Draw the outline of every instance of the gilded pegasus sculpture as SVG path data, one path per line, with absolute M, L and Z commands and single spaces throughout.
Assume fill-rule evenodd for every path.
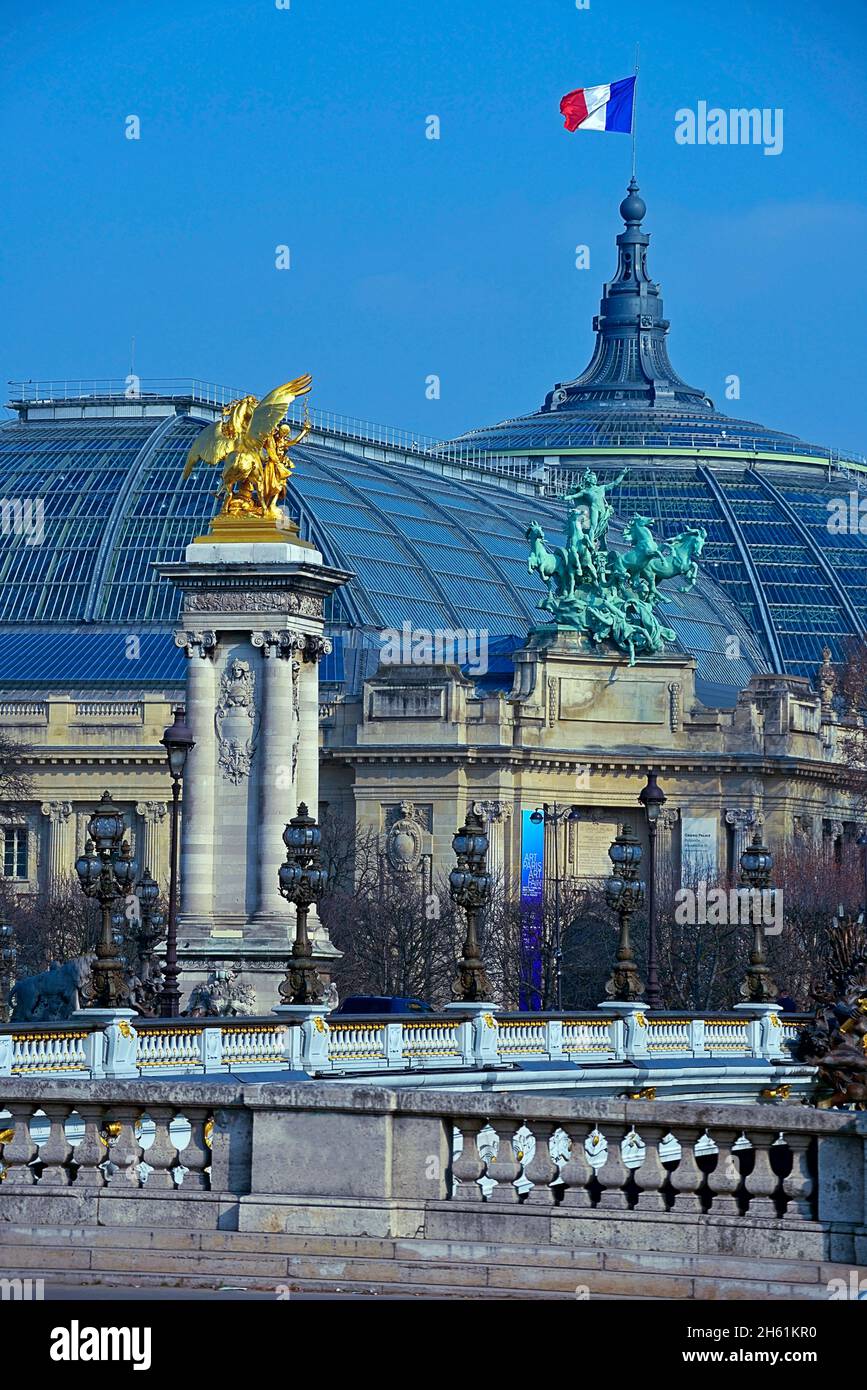
M 288 456 L 291 448 L 304 440 L 311 428 L 307 410 L 301 432 L 294 438 L 284 420 L 287 408 L 295 399 L 310 392 L 313 377 L 308 374 L 276 388 L 259 400 L 250 394 L 223 407 L 222 419 L 209 426 L 197 436 L 189 451 L 182 477 L 187 479 L 199 461 L 211 466 L 223 465 L 220 487 L 215 495 L 222 501 L 218 517 L 248 517 L 275 523 L 281 519 L 279 505 L 285 498 L 287 482 L 294 466 Z

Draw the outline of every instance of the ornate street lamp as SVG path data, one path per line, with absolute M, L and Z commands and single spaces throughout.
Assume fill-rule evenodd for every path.
M 655 771 L 650 770 L 646 785 L 642 788 L 638 798 L 645 811 L 649 834 L 648 897 L 647 1004 L 653 1010 L 661 1008 L 663 1004 L 658 978 L 657 959 L 657 910 L 655 886 L 656 870 L 656 834 L 660 813 L 667 799 L 657 783 Z
M 632 948 L 630 933 L 631 918 L 643 905 L 645 897 L 645 886 L 638 876 L 642 855 L 641 844 L 625 825 L 610 847 L 608 853 L 613 865 L 611 875 L 605 882 L 606 903 L 619 917 L 619 938 L 615 961 L 605 988 L 606 995 L 614 1001 L 641 1001 L 644 997 L 644 986 L 639 975 Z
M 452 900 L 465 911 L 467 929 L 454 990 L 457 1000 L 466 1004 L 491 1001 L 491 986 L 486 975 L 478 940 L 478 915 L 491 896 L 492 880 L 486 869 L 488 840 L 483 819 L 472 808 L 467 815 L 465 823 L 453 837 L 452 846 L 458 863 L 449 876 L 449 889 Z
M 307 930 L 307 918 L 310 907 L 321 898 L 327 883 L 327 869 L 320 865 L 321 832 L 305 803 L 300 803 L 297 815 L 290 820 L 282 835 L 287 849 L 286 862 L 279 867 L 278 876 L 280 894 L 296 906 L 296 922 L 295 937 L 286 976 L 279 986 L 279 992 L 284 1004 L 301 1005 L 318 1005 L 322 1003 L 324 988 L 323 982 L 317 971 Z
M 562 1010 L 562 942 L 560 898 L 559 845 L 559 825 L 565 822 L 574 822 L 580 818 L 580 808 L 575 805 L 560 807 L 556 802 L 551 805 L 545 803 L 531 814 L 530 819 L 534 824 L 553 825 L 554 877 L 554 948 L 555 970 L 555 1006 L 558 1011 Z
M 8 1022 L 10 1013 L 9 1000 L 9 994 L 15 971 L 17 952 L 14 931 L 10 924 L 0 924 L 0 1022 Z
M 117 953 L 113 922 L 113 909 L 118 899 L 126 896 L 135 880 L 137 866 L 132 859 L 129 843 L 122 840 L 125 829 L 124 817 L 105 791 L 89 822 L 85 851 L 77 860 L 75 866 L 82 890 L 86 896 L 96 898 L 102 908 L 102 926 L 92 974 L 94 990 L 93 1007 L 115 1009 L 127 1005 L 129 993 L 122 962 Z
M 766 960 L 762 902 L 762 895 L 768 889 L 773 865 L 773 856 L 763 842 L 761 829 L 757 829 L 751 843 L 743 853 L 740 861 L 742 882 L 760 895 L 757 908 L 755 897 L 751 901 L 753 928 L 753 943 L 749 958 L 750 962 L 739 992 L 741 997 L 749 1003 L 776 1003 L 779 996 L 779 988 L 773 980 Z
M 150 1010 L 159 1005 L 157 986 L 161 984 L 160 965 L 156 958 L 155 949 L 163 934 L 164 920 L 162 915 L 155 910 L 159 895 L 159 886 L 146 868 L 135 889 L 140 911 L 140 919 L 137 932 L 138 976 L 143 988 L 143 997 L 138 1001 L 141 1006 Z
M 174 710 L 174 720 L 171 726 L 167 727 L 160 742 L 164 746 L 172 783 L 169 916 L 163 987 L 159 996 L 159 1017 L 178 1017 L 180 1010 L 180 991 L 178 985 L 179 968 L 177 958 L 178 838 L 180 784 L 182 780 L 188 754 L 196 743 L 185 721 L 185 711 L 181 706 Z

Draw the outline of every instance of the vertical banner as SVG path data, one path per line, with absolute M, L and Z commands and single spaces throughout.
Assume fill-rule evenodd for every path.
M 522 810 L 521 831 L 521 875 L 520 892 L 521 914 L 521 983 L 519 1003 L 520 1010 L 539 1010 L 542 1002 L 542 965 L 545 822 L 537 824 L 532 821 L 532 810 Z

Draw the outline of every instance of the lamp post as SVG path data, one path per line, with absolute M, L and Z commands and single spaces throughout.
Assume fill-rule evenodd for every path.
M 772 977 L 766 961 L 762 905 L 762 896 L 769 886 L 774 857 L 763 842 L 760 828 L 755 833 L 751 843 L 740 857 L 742 880 L 752 891 L 753 942 L 749 958 L 750 962 L 739 992 L 741 997 L 748 1003 L 775 1003 L 779 996 L 779 989 Z M 754 895 L 757 891 L 760 895 L 757 907 Z
M 560 807 L 556 802 L 551 805 L 545 803 L 531 814 L 530 820 L 535 824 L 553 825 L 554 869 L 554 949 L 555 971 L 555 1006 L 558 1011 L 562 1010 L 562 937 L 560 903 L 559 840 L 559 827 L 562 823 L 576 821 L 580 815 L 580 808 L 575 805 Z
M 278 873 L 279 892 L 296 907 L 296 922 L 295 937 L 286 976 L 278 987 L 283 1004 L 300 1005 L 318 1005 L 322 1003 L 324 986 L 316 968 L 307 931 L 307 918 L 310 907 L 321 898 L 327 884 L 327 869 L 320 865 L 321 832 L 303 801 L 283 832 L 283 840 L 287 849 L 286 862 L 280 866 Z
M 643 1000 L 644 986 L 639 975 L 632 948 L 630 930 L 632 916 L 643 906 L 645 895 L 645 886 L 638 876 L 642 853 L 638 840 L 625 825 L 610 847 L 608 853 L 612 863 L 612 872 L 605 884 L 606 903 L 619 916 L 619 938 L 615 961 L 605 988 L 606 995 L 613 1000 L 628 1002 Z
M 180 1011 L 179 968 L 177 958 L 178 839 L 180 783 L 183 777 L 187 756 L 196 743 L 185 721 L 185 711 L 181 706 L 174 710 L 174 720 L 171 726 L 167 727 L 160 742 L 164 746 L 172 782 L 169 914 L 164 977 L 158 1003 L 159 1017 L 177 1017 Z
M 657 927 L 657 909 L 655 885 L 656 869 L 656 832 L 660 813 L 667 799 L 657 783 L 655 772 L 651 768 L 647 782 L 637 797 L 645 811 L 649 835 L 649 858 L 647 891 L 648 899 L 647 1003 L 651 1010 L 662 1008 L 663 1004 L 658 978 L 656 933 Z
M 471 809 L 467 814 L 465 823 L 453 837 L 452 846 L 458 862 L 449 874 L 449 889 L 452 900 L 466 912 L 466 934 L 454 989 L 457 1000 L 464 1003 L 479 1003 L 491 1000 L 491 986 L 485 971 L 478 939 L 478 915 L 491 896 L 492 884 L 486 866 L 488 840 L 483 819 Z
M 0 927 L 0 1022 L 8 1022 L 10 1013 L 9 1000 L 9 991 L 14 976 L 17 954 L 14 931 L 11 925 L 3 923 Z
M 155 954 L 155 948 L 162 935 L 164 919 L 155 909 L 159 896 L 159 886 L 149 872 L 146 868 L 135 889 L 139 905 L 140 917 L 137 934 L 138 966 L 137 974 L 142 986 L 143 997 L 138 1002 L 150 1011 L 159 1006 L 159 990 L 162 982 L 160 967 Z
M 117 900 L 126 896 L 135 881 L 136 865 L 132 858 L 129 843 L 123 840 L 125 825 L 123 815 L 105 791 L 88 824 L 88 838 L 84 853 L 77 859 L 75 867 L 83 893 L 99 901 L 102 912 L 101 933 L 92 974 L 94 990 L 93 1007 L 115 1009 L 126 1005 L 129 992 L 121 960 L 117 954 L 113 925 L 113 907 Z

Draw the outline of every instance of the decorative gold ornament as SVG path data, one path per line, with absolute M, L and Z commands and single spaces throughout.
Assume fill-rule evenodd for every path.
M 10 1143 L 14 1137 L 14 1129 L 6 1129 L 0 1131 L 0 1145 L 4 1145 Z
M 101 1143 L 107 1148 L 118 1139 L 122 1131 L 122 1126 L 121 1122 L 114 1121 L 104 1123 L 102 1130 L 98 1132 L 98 1137 Z
M 293 466 L 288 451 L 304 440 L 311 428 L 306 408 L 304 424 L 299 434 L 293 438 L 289 425 L 283 423 L 287 408 L 296 398 L 309 392 L 313 378 L 308 374 L 276 388 L 260 400 L 250 394 L 223 407 L 222 417 L 199 434 L 189 451 L 183 474 L 184 479 L 188 478 L 199 461 L 211 466 L 222 465 L 222 481 L 216 495 L 221 504 L 208 536 L 199 540 L 229 540 L 274 539 L 275 534 L 289 535 L 297 544 L 297 529 L 280 509 Z
M 642 1012 L 635 1013 L 635 1021 L 638 1027 L 643 1028 L 647 1028 L 647 1021 L 645 1016 Z
M 121 1020 L 118 1024 L 119 1031 L 124 1038 L 128 1039 L 132 1037 L 132 1031 L 127 1020 Z
M 213 1117 L 209 1117 L 205 1123 L 203 1133 L 205 1145 L 210 1149 L 212 1146 L 212 1141 L 214 1130 L 214 1121 Z
M 329 1026 L 319 1014 L 314 1019 L 314 1026 L 315 1030 L 321 1033 L 327 1033 L 329 1030 Z
M 785 1100 L 789 1099 L 791 1095 L 791 1087 L 787 1082 L 775 1088 L 766 1088 L 762 1090 L 761 1095 L 763 1098 Z

